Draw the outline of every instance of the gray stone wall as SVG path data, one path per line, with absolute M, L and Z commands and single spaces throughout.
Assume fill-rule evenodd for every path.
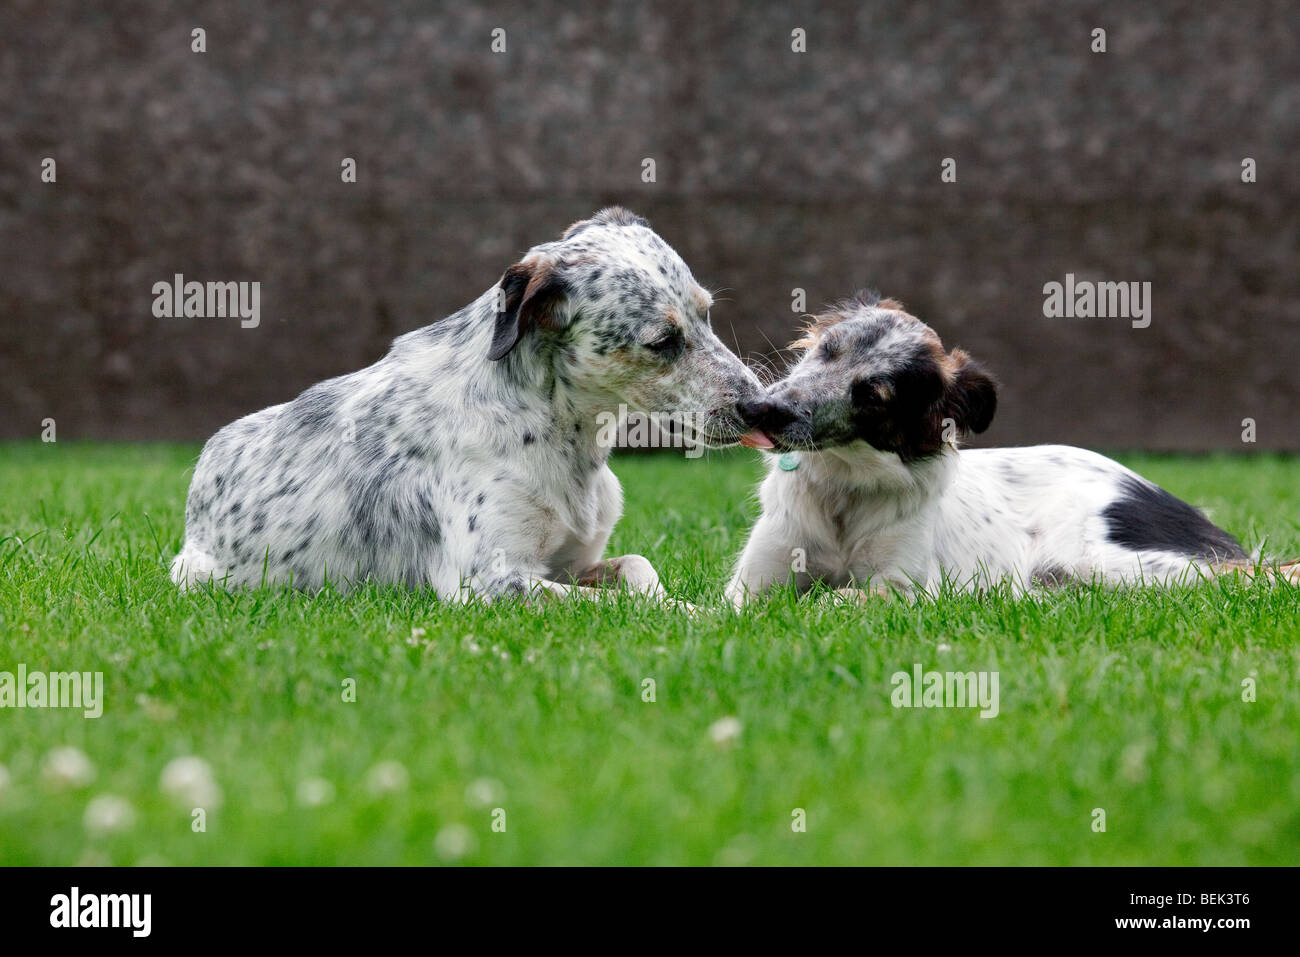
M 1293 412 L 1300 399 L 1300 177 L 1300 33 L 1288 3 L 841 3 L 738 2 L 583 5 L 570 2 L 200 4 L 9 1 L 0 16 L 0 435 L 37 436 L 43 418 L 56 418 L 60 438 L 202 438 L 227 421 L 378 358 L 393 336 L 446 315 L 488 288 L 521 252 L 603 205 L 619 202 L 647 216 L 719 298 L 714 325 L 743 353 L 771 355 L 793 335 L 792 289 L 806 289 L 809 310 L 869 284 L 894 297 L 1001 374 L 1004 398 L 987 444 L 1063 441 L 1103 448 L 1300 450 Z M 178 272 L 190 279 L 260 281 L 262 323 L 154 318 L 152 286 Z M 1139 330 L 1123 319 L 1046 319 L 1042 286 L 1069 273 L 1081 279 L 1152 283 L 1152 324 Z M 1242 446 L 1242 419 L 1257 421 L 1258 445 Z M 358 182 L 340 182 L 342 158 L 357 159 Z M 1256 160 L 1257 183 L 1241 182 L 1242 158 Z M 57 160 L 57 182 L 41 182 L 43 158 Z M 191 52 L 192 28 L 206 30 L 206 53 Z M 956 159 L 957 182 L 941 182 L 941 162 Z M 807 53 L 791 51 L 793 29 L 806 30 Z M 1095 27 L 1106 29 L 1106 53 L 1091 52 Z M 506 30 L 506 52 L 490 50 L 495 27 Z M 655 159 L 656 182 L 642 182 L 643 159 Z

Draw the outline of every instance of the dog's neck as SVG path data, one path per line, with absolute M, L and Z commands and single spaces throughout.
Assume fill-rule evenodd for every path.
M 892 500 L 900 515 L 919 511 L 938 498 L 954 478 L 959 455 L 955 447 L 946 445 L 939 453 L 913 462 L 904 462 L 896 453 L 879 451 L 861 440 L 846 446 L 814 452 L 799 452 L 800 466 L 796 474 L 812 486 L 856 496 Z
M 428 367 L 435 380 L 432 388 L 445 388 L 445 382 L 436 370 L 447 365 L 454 365 L 471 400 L 466 410 L 483 405 L 495 411 L 505 405 L 522 444 L 535 442 L 572 460 L 574 470 L 586 471 L 604 463 L 613 449 L 601 443 L 600 412 L 618 410 L 617 400 L 585 390 L 566 371 L 561 351 L 542 337 L 527 332 L 513 350 L 500 360 L 487 359 L 496 323 L 496 290 L 494 286 L 457 313 L 398 339 L 393 349 Z
M 594 465 L 603 464 L 613 451 L 613 445 L 603 440 L 605 431 L 600 428 L 602 416 L 619 413 L 619 398 L 606 391 L 587 388 L 571 370 L 562 349 L 540 337 L 529 337 L 527 341 L 521 341 L 507 357 L 497 362 L 488 361 L 489 370 L 507 391 L 525 401 L 529 408 L 545 414 L 544 437 L 569 458 Z

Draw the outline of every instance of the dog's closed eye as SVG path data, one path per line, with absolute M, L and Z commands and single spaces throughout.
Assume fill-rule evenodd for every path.
M 679 350 L 684 340 L 683 334 L 680 329 L 673 327 L 659 332 L 652 337 L 650 341 L 644 343 L 645 347 L 651 351 L 661 355 L 668 355 Z

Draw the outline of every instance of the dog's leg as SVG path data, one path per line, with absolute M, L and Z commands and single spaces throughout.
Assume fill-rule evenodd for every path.
M 665 596 L 656 574 L 653 589 L 648 587 L 643 576 L 640 585 L 632 586 L 627 579 L 617 580 L 609 579 L 596 586 L 584 584 L 566 584 L 544 579 L 534 579 L 531 596 L 544 600 L 576 598 L 592 600 L 607 600 L 619 593 L 619 589 L 609 585 L 628 584 L 630 593 L 643 595 L 661 605 L 683 611 L 695 616 L 699 610 L 690 603 Z M 629 558 L 639 559 L 652 575 L 655 571 L 642 556 L 623 556 L 617 559 L 610 559 L 609 563 L 617 563 Z
M 543 601 L 558 600 L 574 598 L 593 600 L 600 600 L 608 598 L 613 592 L 599 588 L 581 585 L 563 583 L 541 578 L 534 578 L 530 583 L 529 598 Z
M 725 598 L 732 607 L 739 609 L 747 602 L 762 595 L 772 587 L 798 578 L 799 564 L 801 560 L 806 564 L 806 552 L 800 555 L 798 547 L 788 544 L 796 538 L 769 516 L 761 516 L 755 524 L 737 565 L 735 572 L 725 591 Z
M 559 599 L 578 598 L 596 600 L 606 600 L 617 595 L 622 585 L 631 593 L 643 595 L 662 604 L 694 613 L 696 609 L 688 603 L 666 597 L 657 574 L 649 562 L 641 556 L 631 555 L 603 561 L 585 571 L 573 583 L 559 582 L 535 574 L 517 573 L 499 574 L 487 580 L 469 580 L 458 592 L 461 601 L 477 599 L 489 601 L 514 598 L 530 602 L 543 602 Z
M 1262 564 L 1257 566 L 1249 562 L 1223 562 L 1211 567 L 1216 575 L 1239 574 L 1250 580 L 1260 576 L 1271 583 L 1285 583 L 1300 586 L 1300 559 L 1281 563 L 1275 567 Z
M 521 571 L 497 574 L 487 579 L 470 579 L 464 582 L 457 592 L 457 596 L 462 603 L 477 600 L 492 602 L 500 600 L 519 600 L 527 602 L 565 598 L 572 596 L 602 597 L 604 593 L 599 589 L 557 582 L 540 576 Z
M 568 586 L 569 592 L 595 597 L 598 590 L 621 586 L 631 592 L 644 595 L 663 604 L 681 608 L 693 613 L 695 609 L 687 603 L 668 598 L 656 571 L 650 562 L 642 556 L 633 554 L 610 558 L 601 558 L 614 525 L 621 514 L 623 501 L 621 488 L 614 473 L 606 466 L 598 479 L 595 493 L 597 497 L 597 532 L 580 554 L 578 560 L 587 564 L 578 564 L 574 584 Z
M 875 583 L 862 587 L 854 585 L 837 588 L 830 592 L 836 604 L 872 605 L 882 600 L 891 602 L 896 596 L 895 591 L 880 583 Z
M 656 600 L 659 604 L 685 611 L 693 615 L 698 613 L 698 608 L 688 602 L 668 597 L 654 568 L 648 560 L 638 555 L 627 555 L 601 561 L 584 571 L 577 581 L 584 591 L 612 586 L 624 586 L 631 592 L 645 595 Z
M 581 572 L 576 580 L 578 585 L 595 587 L 624 586 L 631 591 L 662 599 L 665 593 L 657 573 L 649 561 L 642 556 L 633 554 L 602 560 Z

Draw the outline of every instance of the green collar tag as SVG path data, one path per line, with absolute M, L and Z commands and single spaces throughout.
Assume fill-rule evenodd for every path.
M 786 452 L 781 455 L 778 460 L 779 468 L 785 471 L 794 471 L 799 467 L 800 461 L 796 452 Z

